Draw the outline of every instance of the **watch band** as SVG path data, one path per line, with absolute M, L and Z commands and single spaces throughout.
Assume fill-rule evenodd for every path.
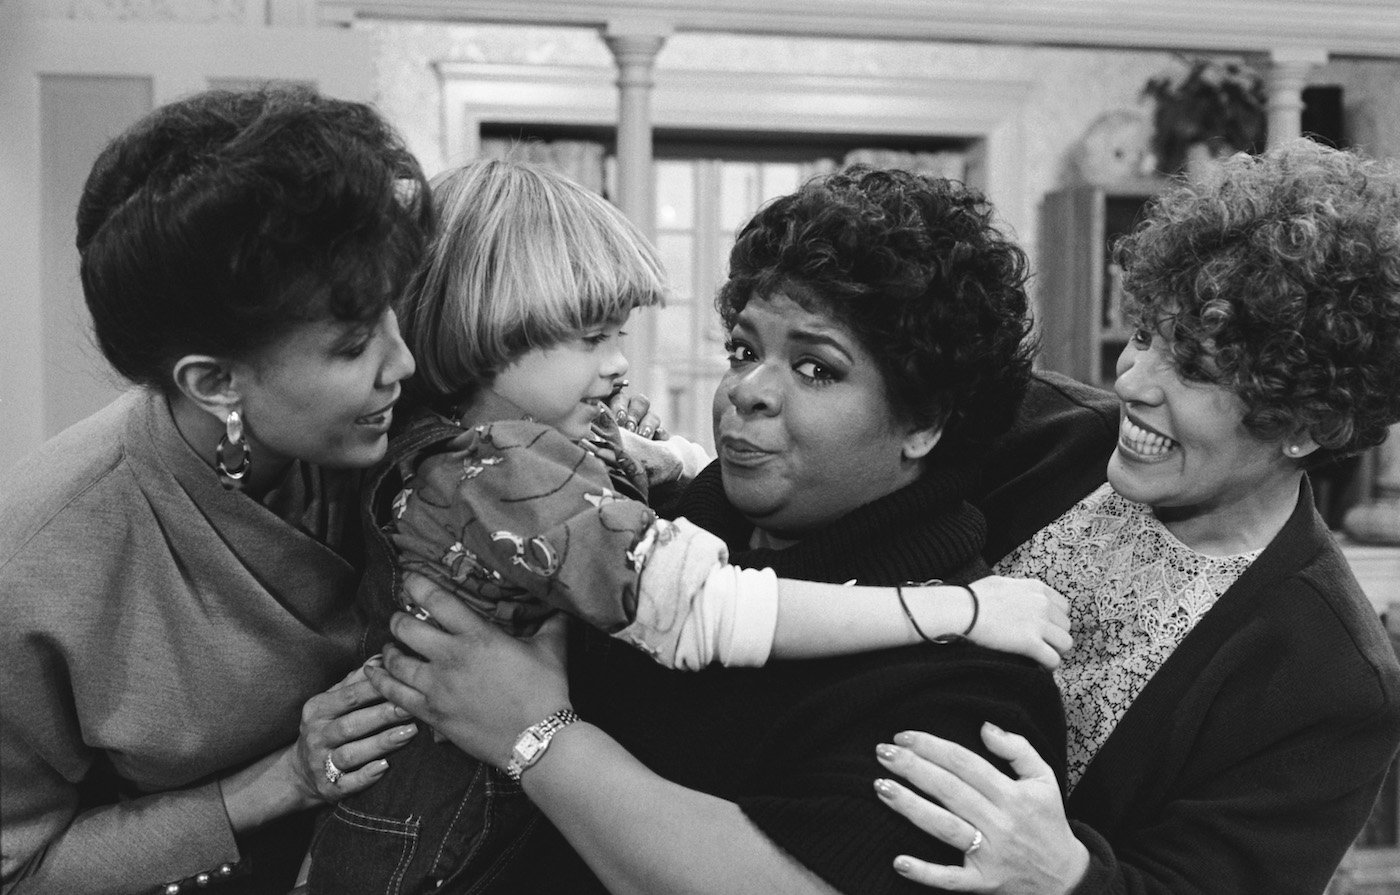
M 511 757 L 505 767 L 505 772 L 510 778 L 518 783 L 524 770 L 538 761 L 557 732 L 572 723 L 581 720 L 580 716 L 569 707 L 555 712 L 539 722 L 527 728 L 517 739 L 512 750 Z

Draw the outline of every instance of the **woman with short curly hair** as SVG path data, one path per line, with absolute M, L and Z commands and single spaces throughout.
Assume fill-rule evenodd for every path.
M 1391 168 L 1347 153 L 1331 152 L 1308 141 L 1268 158 L 1232 160 L 1215 192 L 1184 191 L 1165 196 L 1152 217 L 1118 246 L 1129 298 L 1124 313 L 1143 330 L 1163 329 L 1177 369 L 1189 381 L 1223 385 L 1245 403 L 1244 426 L 1261 439 L 1275 439 L 1302 430 L 1319 445 L 1304 462 L 1314 468 L 1382 442 L 1389 423 L 1400 416 L 1400 182 Z
M 934 725 L 943 735 L 981 750 L 976 731 L 985 717 L 1018 732 L 1050 756 L 1064 748 L 1063 716 L 1049 673 L 1020 658 L 967 643 L 908 646 L 851 656 L 775 663 L 760 669 L 713 667 L 682 677 L 588 629 L 569 641 L 567 680 L 553 640 L 501 637 L 445 593 L 408 588 L 443 629 L 398 614 L 392 631 L 418 658 L 391 644 L 371 678 L 387 697 L 424 718 L 466 752 L 500 767 L 518 744 L 539 755 L 521 731 L 566 707 L 583 719 L 544 731 L 550 750 L 517 779 L 545 817 L 499 865 L 473 867 L 443 885 L 446 891 L 569 892 L 895 892 L 913 888 L 888 865 L 890 848 L 915 848 L 925 837 L 870 797 L 874 739 L 913 725 Z M 1009 424 L 1030 376 L 1024 255 L 994 228 L 985 201 L 956 184 L 900 172 L 854 169 L 816 179 L 759 211 L 739 234 L 720 306 L 727 332 L 728 369 L 715 392 L 714 427 L 720 458 L 699 474 L 672 510 L 723 539 L 732 564 L 810 581 L 901 586 L 937 578 L 961 585 L 953 596 L 970 630 L 986 592 L 985 519 L 969 501 L 978 480 L 982 446 Z M 879 607 L 852 590 L 848 602 L 875 613 Z
M 870 350 L 892 408 L 912 422 L 943 425 L 943 451 L 983 447 L 1009 425 L 1026 385 L 1034 351 L 1024 289 L 1027 273 L 1025 254 L 990 224 L 991 210 L 978 194 L 948 186 L 930 189 L 929 182 L 905 171 L 852 168 L 772 202 L 739 237 L 731 254 L 731 273 L 715 300 L 725 329 L 731 329 L 750 298 L 782 291 L 807 311 L 822 313 L 846 327 Z
M 1384 631 L 1316 510 L 1305 470 L 1379 443 L 1400 416 L 1400 168 L 1299 140 L 1257 158 L 1236 155 L 1209 184 L 1176 187 L 1155 203 L 1144 222 L 1118 246 L 1135 331 L 1118 361 L 1119 437 L 1102 486 L 996 565 L 999 572 L 1040 576 L 1070 597 L 1074 645 L 1057 674 L 1069 725 L 1067 801 L 1047 768 L 1022 739 L 992 729 L 983 733 L 990 751 L 1012 762 L 1019 780 L 939 738 L 905 733 L 881 749 L 884 763 L 943 803 L 938 807 L 891 780 L 875 785 L 889 805 L 968 855 L 963 867 L 938 866 L 901 855 L 899 872 L 944 890 L 1013 893 L 1202 892 L 1319 893 L 1366 820 L 1400 740 L 1400 665 Z

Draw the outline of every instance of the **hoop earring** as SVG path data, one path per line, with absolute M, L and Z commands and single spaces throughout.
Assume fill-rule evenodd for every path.
M 246 486 L 245 480 L 251 468 L 251 448 L 244 439 L 244 430 L 241 411 L 235 410 L 230 412 L 226 420 L 225 433 L 221 438 L 216 448 L 216 471 L 223 487 L 227 490 L 243 490 Z M 225 454 L 235 447 L 241 450 L 236 468 L 230 468 Z

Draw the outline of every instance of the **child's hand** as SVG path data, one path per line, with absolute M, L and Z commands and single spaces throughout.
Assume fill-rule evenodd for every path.
M 664 440 L 667 436 L 658 416 L 652 411 L 649 398 L 641 394 L 618 391 L 609 399 L 607 408 L 609 417 L 619 429 L 637 434 L 646 439 Z
M 971 583 L 980 603 L 977 619 L 967 638 L 978 645 L 1026 656 L 1051 669 L 1058 667 L 1062 656 L 1073 646 L 1069 631 L 1068 600 L 1057 591 L 1036 579 L 990 576 Z

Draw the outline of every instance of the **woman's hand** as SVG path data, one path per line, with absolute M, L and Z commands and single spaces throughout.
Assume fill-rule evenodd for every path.
M 1011 779 L 980 756 L 962 746 L 926 733 L 906 732 L 895 735 L 895 745 L 880 744 L 876 755 L 882 765 L 941 803 L 942 807 L 893 780 L 876 780 L 875 787 L 880 800 L 934 837 L 968 854 L 962 867 L 932 864 L 904 854 L 894 859 L 895 870 L 911 880 L 944 890 L 1015 895 L 1067 895 L 1080 880 L 1088 865 L 1088 851 L 1069 829 L 1056 776 L 1025 739 L 987 723 L 982 730 L 982 739 L 992 753 L 1009 761 L 1018 778 Z
M 1069 629 L 1068 601 L 1062 594 L 1037 579 L 990 576 L 973 582 L 969 586 L 975 589 L 979 604 L 978 618 L 967 638 L 982 646 L 1030 657 L 1048 668 L 1055 668 L 1072 645 Z
M 328 690 L 311 698 L 303 708 L 300 734 L 295 749 L 296 784 L 310 802 L 334 802 L 368 787 L 382 776 L 388 766 L 383 757 L 404 745 L 418 731 L 415 723 L 401 723 L 410 718 L 409 713 L 384 700 L 369 682 L 365 669 L 377 660 L 371 659 Z
M 232 829 L 239 832 L 254 829 L 271 820 L 325 803 L 337 801 L 376 782 L 388 768 L 384 756 L 403 746 L 416 734 L 417 725 L 403 722 L 411 715 L 382 699 L 369 682 L 363 665 L 326 691 L 311 698 L 303 708 L 300 732 L 297 742 L 267 756 L 220 780 L 220 788 Z M 335 774 L 331 774 L 326 760 L 329 755 Z
M 392 643 L 384 648 L 383 668 L 368 668 L 369 681 L 383 696 L 431 725 L 464 751 L 499 768 L 507 763 L 517 737 L 528 727 L 569 704 L 565 659 L 565 617 L 551 617 L 534 637 L 517 639 L 479 616 L 457 598 L 421 576 L 408 575 L 404 586 L 414 603 L 429 615 L 436 625 L 398 612 L 389 624 L 395 637 L 422 658 L 412 656 Z

